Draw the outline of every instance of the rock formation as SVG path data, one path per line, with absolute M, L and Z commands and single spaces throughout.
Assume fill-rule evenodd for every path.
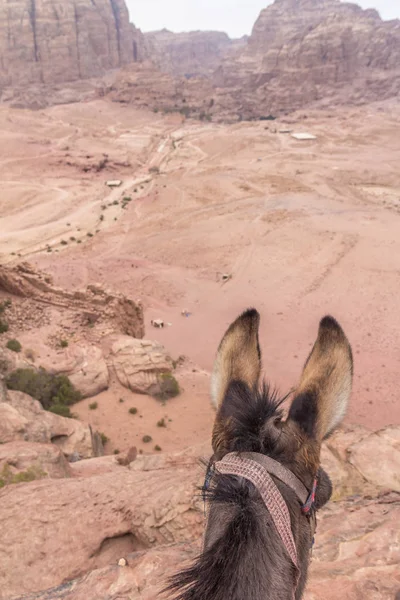
M 172 361 L 168 356 L 164 348 L 159 343 L 146 340 L 139 340 L 126 336 L 119 336 L 112 346 L 111 353 L 112 363 L 119 381 L 125 387 L 130 389 L 135 392 L 143 394 L 153 394 L 159 392 L 159 375 L 165 373 L 172 371 Z
M 355 4 L 343 3 L 338 0 L 275 0 L 274 4 L 262 11 L 245 48 L 232 58 L 227 57 L 214 75 L 214 84 L 236 95 L 238 111 L 246 118 L 285 113 L 323 100 L 326 104 L 375 101 L 397 95 L 400 91 L 400 21 L 383 22 L 375 9 L 363 10 Z
M 92 433 L 89 427 L 77 420 L 63 417 L 44 410 L 40 402 L 21 392 L 9 391 L 4 401 L 0 402 L 0 442 L 7 445 L 8 442 L 24 441 L 40 444 L 55 444 L 68 459 L 75 453 L 85 459 L 94 455 L 92 439 Z M 4 385 L 0 379 L 0 386 Z
M 20 598 L 23 593 L 24 600 L 101 600 L 126 597 L 135 600 L 155 600 L 169 575 L 195 558 L 200 549 L 204 523 L 203 505 L 197 486 L 202 483 L 204 471 L 197 460 L 209 457 L 211 450 L 206 444 L 183 452 L 167 455 L 139 456 L 127 466 L 123 466 L 112 456 L 91 459 L 71 464 L 67 478 L 6 485 L 0 492 L 0 517 L 2 524 L 0 547 L 3 568 L 0 572 L 0 598 Z M 400 553 L 399 521 L 400 517 L 400 496 L 398 486 L 400 429 L 392 426 L 374 434 L 358 426 L 339 430 L 324 446 L 322 463 L 330 472 L 334 485 L 334 499 L 320 511 L 310 576 L 304 600 L 336 600 L 340 596 L 350 600 L 393 600 L 399 589 L 398 568 Z
M 0 87 L 25 85 L 33 83 L 56 83 L 101 76 L 105 71 L 136 61 L 143 60 L 144 42 L 141 32 L 129 23 L 129 15 L 124 0 L 43 0 L 17 0 L 11 3 L 7 2 L 0 3 Z
M 43 306 L 50 306 L 61 309 L 64 314 L 68 311 L 74 314 L 76 319 L 82 327 L 105 325 L 112 331 L 120 332 L 140 339 L 144 334 L 143 308 L 140 302 L 134 301 L 120 294 L 115 294 L 105 290 L 101 286 L 91 285 L 84 291 L 69 292 L 53 285 L 51 277 L 34 269 L 29 263 L 21 263 L 14 268 L 10 268 L 0 265 L 0 291 L 26 300 L 22 311 L 15 306 L 10 310 L 9 323 L 22 329 L 27 326 L 38 326 L 37 320 Z
M 210 31 L 196 31 L 184 33 L 174 33 L 165 29 L 158 31 L 144 34 L 145 41 L 148 55 L 157 67 L 163 71 L 173 75 L 190 77 L 198 75 L 209 75 L 219 66 L 221 59 L 234 49 L 244 44 L 245 40 L 231 40 L 226 33 Z

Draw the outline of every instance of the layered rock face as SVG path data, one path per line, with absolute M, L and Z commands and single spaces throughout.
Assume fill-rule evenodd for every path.
M 215 74 L 214 81 L 218 87 L 232 89 L 245 116 L 259 116 L 271 113 L 276 114 L 297 109 L 323 99 L 327 102 L 351 102 L 380 100 L 398 94 L 400 90 L 400 21 L 383 22 L 375 10 L 363 10 L 355 4 L 342 3 L 337 0 L 276 0 L 274 4 L 262 11 L 245 48 L 233 58 L 226 58 Z
M 124 0 L 14 0 L 0 3 L 0 86 L 26 85 L 32 83 L 57 83 L 99 76 L 108 70 L 142 59 L 144 50 L 142 33 L 129 23 L 129 15 Z
M 245 44 L 244 40 L 231 40 L 226 33 L 209 31 L 196 31 L 185 33 L 174 33 L 165 29 L 163 30 L 144 34 L 148 54 L 155 65 L 163 71 L 173 75 L 183 76 L 206 75 L 211 73 L 219 66 L 220 60 L 235 48 Z
M 171 574 L 189 564 L 201 550 L 201 538 L 205 525 L 204 508 L 198 486 L 204 482 L 204 469 L 199 463 L 199 457 L 207 458 L 212 452 L 207 443 L 175 454 L 139 456 L 124 466 L 114 455 L 90 459 L 68 465 L 64 476 L 55 451 L 49 453 L 48 445 L 19 442 L 2 446 L 0 465 L 7 463 L 10 469 L 28 467 L 30 459 L 48 473 L 47 479 L 16 484 L 8 483 L 0 491 L 0 514 L 3 535 L 0 539 L 0 550 L 3 568 L 0 572 L 0 598 L 23 598 L 27 600 L 99 600 L 123 598 L 134 600 L 156 600 Z M 399 485 L 400 429 L 392 426 L 374 434 L 358 426 L 339 430 L 323 445 L 322 462 L 333 480 L 334 492 L 332 499 L 319 513 L 316 540 L 307 588 L 303 600 L 379 600 L 393 600 L 399 590 L 400 539 L 399 535 L 400 501 Z

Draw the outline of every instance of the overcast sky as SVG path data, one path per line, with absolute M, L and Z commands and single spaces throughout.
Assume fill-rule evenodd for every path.
M 225 31 L 232 37 L 238 37 L 250 33 L 253 25 L 261 10 L 271 3 L 267 0 L 126 0 L 131 13 L 131 21 L 143 31 L 150 31 L 165 28 L 176 32 L 194 30 L 214 30 Z M 375 7 L 384 19 L 400 18 L 400 0 L 358 0 L 358 4 L 366 8 Z

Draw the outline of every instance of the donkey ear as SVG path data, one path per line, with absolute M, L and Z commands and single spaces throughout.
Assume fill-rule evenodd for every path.
M 320 441 L 328 436 L 340 423 L 345 415 L 351 391 L 353 372 L 353 364 L 351 347 L 342 329 L 333 317 L 327 316 L 321 320 L 317 339 L 304 367 L 300 383 L 289 411 L 288 419 L 294 421 L 311 437 Z
M 230 325 L 220 344 L 213 370 L 211 381 L 211 391 L 212 403 L 216 409 L 220 406 L 231 382 L 235 381 L 244 383 L 251 389 L 258 384 L 261 368 L 261 354 L 259 345 L 258 334 L 260 318 L 259 314 L 254 308 L 245 312 Z

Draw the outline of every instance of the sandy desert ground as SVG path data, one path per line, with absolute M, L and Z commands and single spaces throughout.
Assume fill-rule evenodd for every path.
M 23 258 L 52 274 L 56 283 L 73 290 L 97 281 L 144 302 L 148 337 L 161 341 L 173 356 L 185 355 L 188 360 L 179 373 L 184 393 L 163 407 L 151 398 L 136 396 L 114 384 L 98 398 L 99 410 L 90 412 L 86 399 L 74 411 L 111 437 L 110 450 L 123 449 L 149 432 L 164 450 L 183 447 L 209 437 L 213 415 L 208 398 L 209 374 L 218 343 L 229 322 L 247 306 L 255 306 L 262 315 L 261 337 L 265 375 L 285 393 L 295 384 L 317 331 L 319 318 L 330 312 L 341 322 L 354 348 L 355 384 L 348 420 L 375 428 L 400 421 L 399 382 L 400 354 L 400 325 L 398 299 L 400 284 L 400 102 L 392 101 L 366 107 L 294 114 L 287 120 L 226 125 L 202 124 L 175 116 L 163 116 L 99 100 L 33 112 L 0 107 L 0 176 L 3 184 L 0 200 L 0 262 L 11 265 Z M 315 133 L 316 141 L 298 141 L 280 130 Z M 172 325 L 158 331 L 150 327 L 151 318 L 161 318 Z M 109 179 L 122 179 L 122 186 L 111 191 L 104 183 Z M 134 422 L 126 416 L 129 406 L 137 406 L 140 415 Z M 155 422 L 165 416 L 169 427 L 158 431 Z M 225 283 L 221 278 L 225 272 L 233 277 Z M 183 308 L 192 314 L 188 318 L 180 316 Z M 133 198 L 123 208 L 123 197 Z

